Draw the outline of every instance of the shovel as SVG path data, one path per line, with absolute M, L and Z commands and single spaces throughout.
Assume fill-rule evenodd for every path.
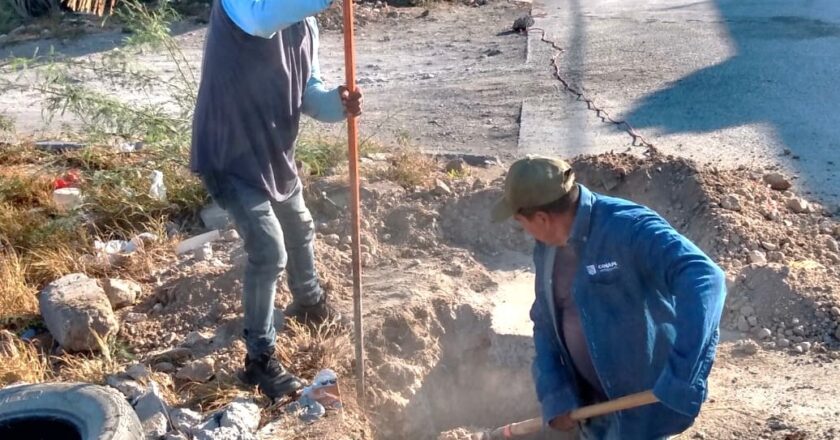
M 658 402 L 652 391 L 645 391 L 605 402 L 583 407 L 572 411 L 570 415 L 572 420 L 579 421 L 615 412 L 639 407 Z M 488 431 L 471 434 L 471 440 L 499 440 L 516 438 L 541 432 L 543 428 L 542 418 L 535 418 L 524 421 L 513 423 Z

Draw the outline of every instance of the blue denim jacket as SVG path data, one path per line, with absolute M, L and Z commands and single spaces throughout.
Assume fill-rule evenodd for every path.
M 651 389 L 661 403 L 597 418 L 581 425 L 585 438 L 633 440 L 653 439 L 682 432 L 693 423 L 707 394 L 707 380 L 715 355 L 719 334 L 719 323 L 725 298 L 725 274 L 703 252 L 650 209 L 628 201 L 596 194 L 580 185 L 580 200 L 569 244 L 576 247 L 579 263 L 572 288 L 593 363 L 606 396 L 611 399 Z M 536 352 L 532 370 L 545 422 L 583 405 L 571 360 L 560 336 L 560 316 L 555 307 L 552 285 L 555 247 L 538 242 L 535 247 L 536 298 L 531 311 Z

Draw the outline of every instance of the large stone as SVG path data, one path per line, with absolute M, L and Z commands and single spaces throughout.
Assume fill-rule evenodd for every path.
M 724 209 L 734 211 L 741 211 L 742 207 L 741 206 L 740 199 L 735 194 L 729 194 L 724 196 L 721 200 L 721 207 Z
M 110 335 L 118 331 L 119 325 L 106 294 L 96 281 L 83 274 L 78 273 L 65 276 L 48 285 L 39 295 L 40 310 L 47 328 L 58 343 L 67 351 L 100 351 L 100 343 Z
M 836 240 L 830 236 L 826 235 L 822 237 L 822 243 L 824 247 L 833 252 L 840 252 L 840 246 Z
M 131 305 L 135 303 L 142 290 L 140 285 L 133 281 L 117 279 L 105 279 L 103 287 L 113 309 L 116 310 Z
M 242 433 L 235 428 L 229 427 L 223 427 L 212 430 L 204 430 L 196 432 L 194 436 L 194 440 L 255 440 L 256 436 L 251 433 Z
M 259 407 L 250 399 L 238 398 L 229 404 L 222 413 L 220 421 L 221 428 L 230 427 L 236 428 L 240 433 L 252 433 L 256 431 L 259 425 L 260 417 Z
M 163 398 L 157 382 L 150 382 L 146 392 L 138 399 L 134 406 L 135 411 L 143 427 L 144 432 L 147 438 L 152 438 L 157 439 L 163 436 L 168 430 L 168 408 Z
M 201 422 L 201 414 L 195 411 L 185 408 L 177 408 L 170 412 L 170 419 L 174 428 L 181 432 L 187 433 L 192 432 L 195 427 Z
M 788 209 L 795 213 L 806 213 L 809 209 L 809 203 L 805 200 L 801 198 L 797 197 L 792 197 L 786 201 L 786 205 Z
M 116 389 L 124 395 L 129 402 L 133 404 L 137 399 L 145 393 L 143 386 L 134 380 L 128 379 L 113 375 L 111 375 L 106 378 L 107 385 Z
M 151 374 L 148 368 L 143 363 L 139 363 L 132 366 L 126 370 L 126 374 L 135 380 L 141 381 L 145 381 L 149 379 Z
M 166 404 L 162 396 L 159 385 L 155 382 L 151 381 L 145 391 L 134 404 L 135 411 L 141 421 L 149 417 L 158 412 L 167 413 L 168 411 Z
M 211 358 L 202 358 L 191 362 L 186 365 L 177 372 L 176 378 L 189 381 L 202 383 L 210 380 L 215 375 L 215 361 Z
M 467 169 L 467 165 L 465 160 L 461 158 L 451 159 L 446 165 L 444 170 L 448 173 L 453 173 L 464 174 Z
M 226 228 L 230 223 L 230 218 L 227 212 L 215 203 L 211 203 L 203 208 L 200 213 L 200 216 L 206 228 L 211 230 L 215 229 L 222 230 Z
M 167 433 L 168 429 L 168 422 L 165 414 L 161 413 L 156 413 L 146 419 L 141 421 L 141 425 L 144 433 L 147 439 L 159 439 Z
M 770 329 L 764 328 L 759 330 L 756 333 L 756 338 L 759 340 L 764 340 L 768 339 L 772 336 L 772 332 Z
M 765 253 L 758 250 L 754 250 L 749 253 L 750 262 L 753 264 L 767 264 L 767 257 Z
M 766 174 L 763 178 L 764 182 L 768 184 L 773 190 L 782 191 L 788 190 L 792 185 L 790 181 L 783 175 L 780 173 L 774 172 Z

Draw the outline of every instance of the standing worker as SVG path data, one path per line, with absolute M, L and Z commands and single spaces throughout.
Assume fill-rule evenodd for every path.
M 724 273 L 701 250 L 650 209 L 626 200 L 599 195 L 576 183 L 570 164 L 551 158 L 531 157 L 514 162 L 505 179 L 503 197 L 494 208 L 493 219 L 499 222 L 512 217 L 536 240 L 534 259 L 536 267 L 536 298 L 531 311 L 536 352 L 533 373 L 544 422 L 553 428 L 566 431 L 578 428 L 583 439 L 614 440 L 658 440 L 685 431 L 694 421 L 707 395 L 707 379 L 714 360 L 719 336 L 719 323 L 726 295 Z M 579 407 L 640 392 L 651 389 L 660 403 L 595 418 L 580 424 L 571 419 L 570 412 Z
M 190 169 L 199 174 L 212 198 L 230 214 L 243 239 L 248 258 L 243 284 L 244 334 L 247 350 L 242 378 L 248 384 L 257 385 L 265 395 L 275 398 L 294 393 L 302 387 L 301 381 L 282 366 L 275 356 L 274 302 L 277 279 L 285 268 L 293 300 L 285 312 L 286 316 L 305 323 L 316 323 L 340 318 L 328 302 L 315 270 L 313 218 L 304 203 L 294 155 L 301 113 L 325 122 L 339 122 L 349 114 L 361 115 L 361 92 L 350 93 L 346 87 L 327 90 L 320 76 L 318 57 L 318 27 L 313 15 L 327 8 L 331 0 L 216 0 L 212 8 L 206 41 L 201 79 L 194 118 Z

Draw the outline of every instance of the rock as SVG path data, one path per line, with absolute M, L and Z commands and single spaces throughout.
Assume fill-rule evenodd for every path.
M 256 431 L 259 425 L 260 417 L 260 413 L 259 408 L 252 400 L 248 399 L 238 398 L 229 404 L 222 413 L 220 421 L 221 428 L 232 427 L 243 433 L 252 433 Z
M 781 348 L 785 348 L 790 346 L 790 344 L 791 344 L 789 340 L 785 338 L 778 338 L 776 342 L 777 347 Z
M 235 229 L 230 229 L 224 233 L 222 237 L 224 240 L 229 241 L 237 241 L 241 238 L 237 230 Z
M 142 289 L 140 285 L 133 281 L 109 278 L 104 280 L 104 290 L 109 301 L 113 309 L 116 310 L 134 304 L 141 293 Z
M 732 194 L 728 194 L 723 197 L 721 201 L 721 208 L 732 211 L 741 211 L 741 205 L 740 200 L 737 195 Z
M 106 384 L 111 387 L 116 389 L 125 396 L 129 403 L 134 403 L 139 397 L 145 393 L 145 390 L 142 385 L 135 381 L 130 379 L 124 378 L 114 375 L 109 375 L 106 379 Z
M 140 420 L 147 438 L 159 438 L 165 434 L 168 430 L 168 409 L 162 397 L 158 384 L 154 381 L 150 382 L 146 392 L 138 398 L 134 406 L 135 411 L 139 420 Z
M 163 438 L 163 440 L 189 440 L 189 439 L 186 435 L 176 431 L 174 431 L 167 433 Z
M 201 344 L 209 343 L 212 339 L 212 335 L 205 333 L 197 331 L 192 331 L 186 336 L 182 345 L 189 347 Z
M 758 250 L 754 250 L 749 253 L 750 262 L 753 264 L 767 264 L 767 258 L 765 253 Z
M 156 303 L 152 308 L 152 313 L 160 313 L 163 309 L 163 304 L 160 303 Z
M 799 344 L 802 348 L 804 352 L 807 352 L 811 350 L 812 346 L 812 344 L 811 343 L 806 341 L 807 342 L 802 342 Z
M 737 324 L 737 329 L 742 332 L 747 332 L 751 329 L 750 328 L 749 324 L 744 316 L 739 316 Z
M 168 362 L 159 362 L 153 366 L 153 370 L 164 373 L 174 373 L 176 370 L 176 368 L 172 363 Z
M 766 328 L 762 328 L 756 332 L 756 338 L 759 340 L 764 340 L 768 339 L 772 336 L 772 332 L 771 330 Z
M 768 184 L 774 190 L 780 191 L 784 191 L 790 189 L 792 185 L 790 181 L 783 175 L 775 172 L 766 174 L 763 177 L 764 182 Z
M 221 237 L 218 229 L 189 238 L 180 242 L 176 248 L 176 255 L 183 255 L 201 248 L 207 243 L 217 240 Z
M 198 359 L 189 363 L 178 371 L 176 375 L 176 378 L 193 382 L 198 382 L 203 383 L 208 381 L 215 375 L 215 363 L 213 358 L 206 358 Z
M 159 439 L 167 433 L 168 429 L 168 422 L 165 413 L 157 413 L 141 421 L 141 425 L 144 433 L 147 439 Z
M 182 408 L 177 408 L 170 412 L 170 418 L 173 428 L 185 433 L 188 433 L 201 422 L 202 418 L 201 414 L 190 409 Z
M 754 355 L 758 352 L 760 347 L 754 341 L 748 340 L 743 340 L 736 343 L 734 348 L 736 352 L 745 355 Z
M 780 262 L 784 261 L 785 257 L 785 254 L 779 251 L 770 251 L 772 252 L 768 252 L 767 257 L 770 262 Z
M 126 374 L 135 380 L 141 381 L 145 381 L 149 379 L 151 373 L 145 365 L 141 363 L 139 363 L 132 366 L 126 370 Z
M 834 337 L 839 340 L 840 340 L 840 325 L 836 330 L 834 334 Z
M 327 245 L 331 246 L 336 247 L 341 244 L 341 239 L 339 235 L 337 234 L 331 234 L 324 236 L 324 241 Z
M 805 352 L 803 346 L 802 348 L 801 344 L 798 344 L 793 347 L 793 351 L 798 354 L 801 354 Z
M 200 213 L 201 220 L 207 229 L 216 230 L 222 230 L 228 227 L 230 223 L 230 218 L 227 212 L 214 202 L 204 207 Z
M 530 27 L 534 26 L 534 21 L 533 17 L 529 14 L 525 14 L 515 19 L 515 20 L 512 26 L 512 30 L 516 32 L 525 32 Z
M 203 245 L 194 251 L 194 258 L 198 261 L 208 261 L 213 258 L 213 249 L 212 244 L 208 242 L 203 244 Z
M 826 248 L 832 252 L 840 252 L 840 246 L 836 240 L 830 236 L 826 235 L 822 237 L 822 245 Z
M 748 322 L 751 327 L 757 326 L 758 323 L 757 318 L 756 316 L 750 316 L 746 318 Z
M 795 335 L 800 336 L 805 336 L 806 332 L 804 326 L 800 325 L 795 327 L 794 326 L 793 332 Z
M 248 433 L 240 433 L 237 429 L 229 427 L 223 427 L 211 431 L 209 430 L 204 430 L 196 432 L 194 436 L 194 440 L 255 440 L 256 438 L 254 434 Z
M 788 209 L 795 213 L 806 213 L 809 209 L 809 203 L 805 200 L 801 198 L 797 197 L 793 197 L 787 200 L 786 205 Z
M 101 341 L 118 331 L 119 325 L 105 293 L 95 280 L 89 278 L 85 275 L 77 273 L 65 276 L 48 285 L 39 295 L 39 305 L 45 325 L 55 339 L 66 351 L 99 351 Z
M 175 364 L 179 364 L 193 357 L 193 353 L 190 349 L 182 347 L 178 347 L 156 353 L 150 354 L 148 362 L 153 364 L 163 362 L 170 362 Z
M 749 317 L 755 315 L 755 311 L 753 307 L 749 305 L 743 305 L 739 310 L 741 314 L 745 317 Z
M 445 171 L 448 173 L 453 173 L 464 174 L 467 169 L 467 165 L 465 160 L 461 158 L 457 158 L 449 161 L 445 166 Z
M 775 244 L 770 242 L 764 241 L 760 243 L 764 249 L 768 251 L 774 251 L 778 250 L 778 246 Z
M 800 324 L 800 320 L 797 318 L 793 318 L 791 322 L 791 325 L 794 327 Z
M 440 179 L 435 179 L 435 186 L 433 190 L 433 193 L 440 196 L 451 195 L 452 191 L 448 185 Z
M 835 318 L 840 318 L 840 307 L 835 307 L 837 306 L 830 308 L 830 314 Z
M 137 323 L 145 321 L 147 319 L 147 315 L 142 313 L 130 312 L 129 313 L 125 315 L 124 321 L 128 323 Z

